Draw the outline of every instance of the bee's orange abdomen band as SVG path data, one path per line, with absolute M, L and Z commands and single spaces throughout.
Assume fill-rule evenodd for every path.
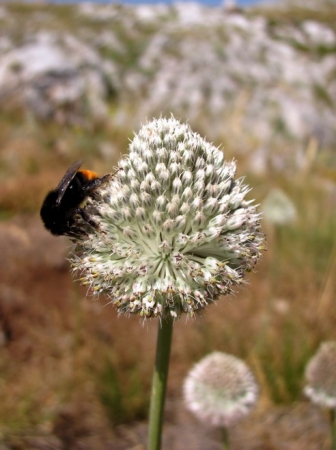
M 94 180 L 95 179 L 99 177 L 97 173 L 93 171 L 87 170 L 80 170 L 79 172 L 83 174 L 88 181 Z

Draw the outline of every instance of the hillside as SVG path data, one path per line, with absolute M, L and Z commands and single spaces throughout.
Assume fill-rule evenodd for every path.
M 233 146 L 235 152 L 247 154 L 253 151 L 252 166 L 259 171 L 265 170 L 268 163 L 281 169 L 288 164 L 299 169 L 305 162 L 305 150 L 310 140 L 316 140 L 319 149 L 333 149 L 336 137 L 335 111 L 336 99 L 336 44 L 335 9 L 328 1 L 319 10 L 297 6 L 245 10 L 228 12 L 223 8 L 209 8 L 195 4 L 185 4 L 149 6 L 102 5 L 54 6 L 2 5 L 0 11 L 0 95 L 3 113 L 8 109 L 22 107 L 32 120 L 54 122 L 63 125 L 86 127 L 100 126 L 117 129 L 135 130 L 146 118 L 171 113 L 191 123 L 212 140 Z M 96 146 L 105 145 L 97 139 Z

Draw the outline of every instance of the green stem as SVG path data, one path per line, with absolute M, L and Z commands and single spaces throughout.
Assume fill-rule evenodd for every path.
M 331 450 L 336 450 L 336 413 L 335 409 L 330 409 L 330 413 L 331 431 Z
M 224 450 L 228 450 L 229 448 L 228 431 L 226 427 L 222 427 L 221 429 L 222 439 L 222 449 Z
M 161 447 L 161 440 L 163 416 L 164 406 L 169 365 L 170 352 L 173 328 L 173 318 L 164 319 L 159 324 L 157 342 L 155 366 L 152 383 L 151 401 L 150 405 L 149 422 L 148 450 L 159 450 Z

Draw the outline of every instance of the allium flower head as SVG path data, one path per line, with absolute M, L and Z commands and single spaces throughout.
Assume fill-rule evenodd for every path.
M 187 408 L 194 413 L 197 418 L 213 426 L 221 426 L 228 427 L 233 425 L 247 415 L 256 403 L 258 396 L 258 387 L 253 375 L 245 363 L 241 360 L 233 356 L 219 352 L 213 352 L 196 364 L 186 377 L 184 385 L 184 398 Z
M 305 374 L 308 384 L 304 390 L 305 394 L 309 397 L 312 402 L 328 408 L 336 408 L 336 341 L 323 342 L 317 352 L 307 365 Z
M 95 211 L 94 219 L 100 228 L 77 242 L 80 255 L 72 259 L 73 268 L 83 274 L 82 282 L 97 293 L 106 293 L 120 312 L 137 313 L 144 317 L 159 316 L 179 317 L 183 312 L 192 316 L 222 295 L 231 293 L 234 286 L 242 283 L 244 271 L 250 271 L 260 256 L 264 238 L 259 229 L 259 216 L 253 203 L 244 199 L 249 190 L 243 183 L 243 179 L 235 179 L 236 165 L 233 161 L 225 162 L 223 152 L 203 139 L 187 125 L 171 118 L 155 120 L 142 127 L 131 143 L 129 155 L 119 162 L 119 170 L 111 181 L 100 190 L 100 199 L 92 201 L 89 207 Z
M 267 196 L 262 204 L 262 208 L 263 214 L 265 220 L 276 225 L 287 225 L 292 223 L 296 220 L 297 214 L 296 207 L 292 201 L 282 190 L 278 189 L 272 189 Z

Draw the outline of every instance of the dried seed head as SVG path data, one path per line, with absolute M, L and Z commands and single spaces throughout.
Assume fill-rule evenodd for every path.
M 228 427 L 231 426 L 246 416 L 254 406 L 258 397 L 258 387 L 253 375 L 245 363 L 241 360 L 233 356 L 219 352 L 213 352 L 196 364 L 186 377 L 184 385 L 184 400 L 187 408 L 201 421 L 214 426 Z
M 312 402 L 328 408 L 336 408 L 336 341 L 323 342 L 317 352 L 312 358 L 306 367 L 305 376 L 308 383 L 304 390 L 305 394 L 309 397 Z

